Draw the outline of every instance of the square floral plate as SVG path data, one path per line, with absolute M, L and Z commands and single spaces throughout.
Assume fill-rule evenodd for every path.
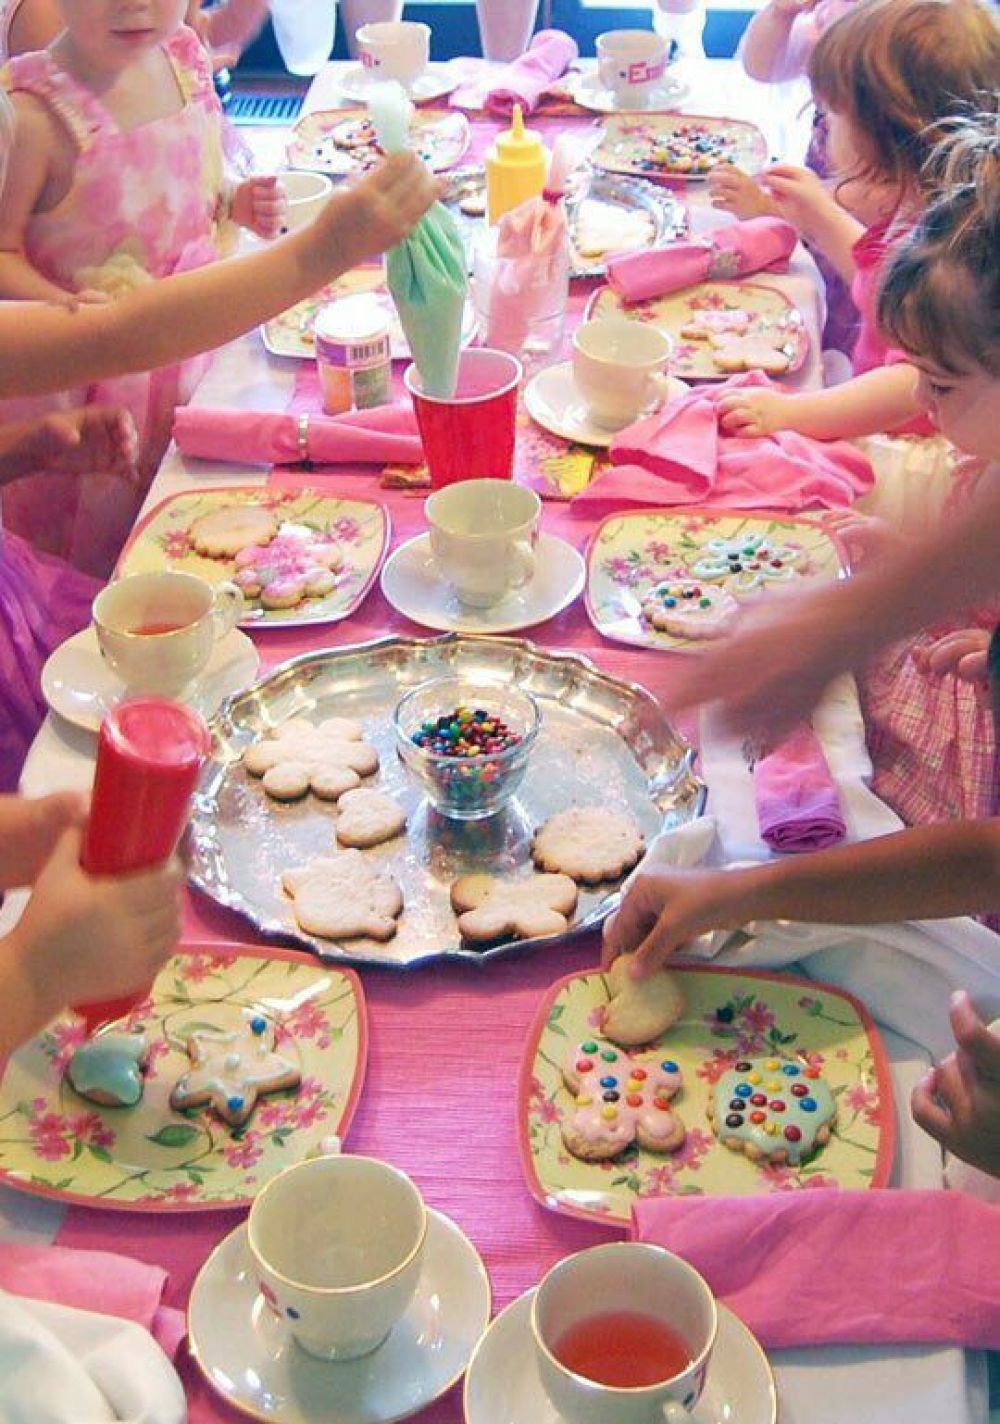
M 279 534 L 307 530 L 336 539 L 345 558 L 333 590 L 321 598 L 308 598 L 292 608 L 264 610 L 252 600 L 241 626 L 256 629 L 272 626 L 328 624 L 346 619 L 359 608 L 379 573 L 388 545 L 391 530 L 388 513 L 381 504 L 364 500 L 336 498 L 314 489 L 283 490 L 274 488 L 234 486 L 202 489 L 172 496 L 153 509 L 135 528 L 115 569 L 117 577 L 164 569 L 192 573 L 214 584 L 232 578 L 235 566 L 231 560 L 203 557 L 192 548 L 190 530 L 195 520 L 225 507 L 264 506 L 279 518 Z
M 322 172 L 338 178 L 363 172 L 374 166 L 382 156 L 366 106 L 353 109 L 314 111 L 298 120 L 287 148 L 287 162 L 290 167 Z M 412 146 L 417 156 L 434 172 L 440 172 L 457 164 L 469 147 L 471 132 L 467 116 L 456 110 L 447 112 L 420 110 L 414 112 L 410 128 Z
M 603 122 L 603 136 L 591 159 L 593 166 L 602 170 L 655 181 L 704 180 L 711 166 L 721 163 L 732 163 L 750 173 L 761 171 L 768 159 L 767 141 L 762 131 L 752 123 L 730 118 L 695 115 L 634 114 L 612 115 Z M 683 166 L 690 161 L 707 165 L 699 169 Z
M 740 309 L 752 315 L 747 335 L 764 337 L 789 358 L 786 375 L 801 369 L 809 349 L 809 338 L 802 315 L 783 293 L 760 284 L 718 281 L 703 283 L 663 296 L 627 304 L 608 287 L 601 288 L 592 296 L 588 309 L 588 318 L 616 314 L 657 327 L 675 342 L 669 367 L 671 375 L 690 381 L 726 381 L 734 374 L 719 369 L 713 358 L 714 349 L 709 341 L 685 339 L 680 333 L 696 312 Z
M 395 360 L 408 360 L 411 354 L 397 311 L 387 287 L 384 268 L 379 265 L 353 269 L 315 294 L 290 308 L 261 327 L 262 340 L 267 351 L 276 357 L 315 360 L 314 322 L 318 311 L 329 302 L 352 295 L 371 295 L 388 318 L 391 356 Z M 463 318 L 462 341 L 467 345 L 475 334 L 476 318 L 472 303 L 467 303 Z
M 281 1169 L 308 1156 L 329 1135 L 345 1136 L 354 1114 L 363 1084 L 367 1052 L 366 1008 L 360 981 L 351 970 L 315 965 L 287 951 L 271 951 L 266 958 L 220 944 L 196 946 L 170 960 L 158 974 L 150 999 L 139 1005 L 120 1027 L 144 1030 L 151 1044 L 142 1099 L 135 1107 L 104 1107 L 78 1096 L 64 1076 L 65 1066 L 85 1034 L 81 1019 L 66 1013 L 9 1059 L 0 1088 L 0 1182 L 27 1192 L 95 1207 L 140 1211 L 204 1211 L 248 1205 L 260 1188 Z M 296 1062 L 303 1076 L 299 1088 L 261 1098 L 246 1127 L 233 1131 L 207 1110 L 176 1112 L 169 1104 L 170 1089 L 190 1064 L 183 1043 L 193 1029 L 236 1029 L 248 1009 L 272 1018 L 276 1025 L 276 1051 Z
M 749 1195 L 806 1188 L 866 1188 L 886 1186 L 892 1167 L 895 1144 L 895 1115 L 888 1061 L 873 1021 L 861 1002 L 844 992 L 806 979 L 757 971 L 711 968 L 676 970 L 687 1002 L 683 1018 L 652 1046 L 679 1064 L 685 1083 L 674 1102 L 688 1133 L 683 1147 L 673 1154 L 657 1155 L 632 1147 L 608 1163 L 585 1163 L 568 1154 L 561 1139 L 560 1119 L 574 1101 L 562 1081 L 561 1066 L 575 1044 L 595 1034 L 610 994 L 600 972 L 568 976 L 557 983 L 546 996 L 527 1042 L 519 1083 L 518 1130 L 521 1159 L 529 1189 L 541 1204 L 564 1214 L 627 1225 L 636 1198 L 666 1195 Z M 704 1107 L 716 1080 L 742 1056 L 767 1056 L 819 1067 L 838 1103 L 838 1120 L 829 1143 L 800 1167 L 760 1165 L 722 1145 L 713 1134 Z
M 603 637 L 627 644 L 670 651 L 694 651 L 706 644 L 656 629 L 642 615 L 642 605 L 650 590 L 665 579 L 703 577 L 693 571 L 702 557 L 713 558 L 710 542 L 721 540 L 735 547 L 748 538 L 767 538 L 774 553 L 797 551 L 805 577 L 831 579 L 846 575 L 848 565 L 841 543 L 817 522 L 767 514 L 725 514 L 699 509 L 675 510 L 637 510 L 608 516 L 593 534 L 587 553 L 586 607 L 592 624 Z M 762 570 L 763 581 L 752 596 L 764 595 L 769 587 L 787 587 L 787 580 L 770 581 Z M 710 580 L 714 586 L 724 587 L 738 597 L 747 595 L 727 577 Z

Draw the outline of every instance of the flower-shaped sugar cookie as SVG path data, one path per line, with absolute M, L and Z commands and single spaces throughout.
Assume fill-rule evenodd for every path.
M 362 778 L 376 773 L 379 763 L 377 750 L 363 741 L 362 726 L 352 719 L 334 717 L 315 725 L 301 717 L 289 719 L 243 752 L 243 764 L 250 775 L 261 778 L 265 792 L 276 800 L 297 800 L 311 790 L 320 799 L 336 801 L 346 792 L 359 786 Z
M 295 919 L 303 931 L 328 939 L 343 940 L 365 937 L 385 941 L 393 937 L 397 928 L 396 922 L 403 909 L 403 898 L 398 883 L 389 875 L 376 869 L 359 850 L 351 849 L 326 858 L 319 858 L 302 867 L 285 871 L 282 882 L 284 890 L 292 899 Z
M 781 375 L 788 371 L 791 365 L 791 356 L 784 346 L 784 338 L 776 335 L 772 338 L 762 334 L 750 334 L 719 336 L 712 339 L 712 359 L 718 370 L 730 373 L 759 370 L 769 375 Z
M 285 532 L 265 543 L 242 548 L 235 556 L 236 570 L 234 580 L 248 598 L 258 598 L 263 608 L 280 609 L 295 607 L 305 599 L 327 596 L 336 586 L 336 573 L 344 564 L 344 555 L 336 542 L 321 535 L 308 532 Z
M 681 1090 L 683 1079 L 677 1064 L 667 1057 L 633 1055 L 597 1037 L 575 1044 L 568 1053 L 562 1069 L 563 1080 L 574 1099 L 571 1110 L 561 1119 L 561 1133 L 568 1152 L 582 1160 L 597 1162 L 614 1158 L 635 1142 L 646 1151 L 664 1154 L 679 1150 L 685 1139 L 685 1127 L 671 1106 L 671 1099 Z
M 753 593 L 767 583 L 787 582 L 805 572 L 806 558 L 802 550 L 760 535 L 748 535 L 738 539 L 714 538 L 705 545 L 700 556 L 691 567 L 694 578 L 723 584 L 732 594 Z
M 461 877 L 453 883 L 450 896 L 453 909 L 458 916 L 458 925 L 463 938 L 474 943 L 486 943 L 512 936 L 525 940 L 567 933 L 570 918 L 576 909 L 579 894 L 576 883 L 568 876 L 560 874 L 541 874 L 522 880 L 503 880 L 487 874 L 472 873 Z
M 717 336 L 743 335 L 747 333 L 752 319 L 750 313 L 743 309 L 735 308 L 703 309 L 694 311 L 681 327 L 680 335 L 687 340 L 708 340 Z
M 738 1061 L 717 1080 L 706 1110 L 716 1135 L 730 1150 L 742 1152 L 753 1161 L 797 1165 L 829 1141 L 837 1115 L 837 1103 L 819 1068 L 810 1064 L 770 1058 L 747 1058 Z

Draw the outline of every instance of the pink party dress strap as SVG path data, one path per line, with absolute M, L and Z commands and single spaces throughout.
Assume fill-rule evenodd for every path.
M 215 91 L 210 59 L 206 48 L 192 29 L 182 24 L 178 29 L 164 44 L 164 49 L 174 68 L 178 83 L 187 103 L 197 103 L 211 112 L 221 112 L 221 106 Z
M 11 59 L 5 68 L 4 83 L 10 93 L 30 93 L 42 101 L 61 120 L 81 153 L 91 147 L 97 138 L 113 127 L 109 114 L 87 88 L 58 66 L 47 49 L 24 54 Z

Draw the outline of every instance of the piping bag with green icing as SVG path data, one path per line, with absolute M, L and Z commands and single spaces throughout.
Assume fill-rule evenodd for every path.
M 462 324 L 468 289 L 464 246 L 452 214 L 437 201 L 408 236 L 387 254 L 387 282 L 426 395 L 447 398 L 455 393 Z M 409 147 L 409 124 L 412 107 L 400 85 L 388 82 L 374 86 L 367 102 L 380 146 L 389 155 Z

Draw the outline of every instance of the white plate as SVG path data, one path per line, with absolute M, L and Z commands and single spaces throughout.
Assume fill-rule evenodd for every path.
M 50 708 L 67 721 L 86 730 L 97 732 L 104 717 L 124 697 L 125 687 L 101 656 L 94 627 L 90 626 L 66 641 L 50 655 L 42 671 L 41 683 L 43 694 Z M 252 683 L 259 669 L 259 654 L 251 639 L 238 630 L 234 630 L 215 645 L 207 667 L 183 700 L 207 717 L 211 717 L 224 699 Z
M 452 92 L 460 84 L 460 78 L 450 64 L 431 62 L 424 74 L 408 89 L 409 98 L 416 104 L 430 102 Z M 373 83 L 384 82 L 361 64 L 355 64 L 347 69 L 339 79 L 338 87 L 341 92 L 355 100 L 365 100 Z
M 525 407 L 533 420 L 549 432 L 573 443 L 607 449 L 619 431 L 609 429 L 595 422 L 583 397 L 575 383 L 572 362 L 564 362 L 541 371 L 532 378 L 524 392 Z M 678 378 L 668 377 L 668 404 L 689 392 L 689 386 Z
M 689 93 L 689 87 L 677 77 L 669 74 L 665 75 L 662 82 L 649 94 L 647 102 L 640 106 L 620 105 L 612 92 L 603 86 L 597 72 L 581 75 L 572 82 L 570 90 L 573 101 L 581 107 L 600 113 L 643 112 L 667 112 L 675 109 Z
M 563 1424 L 563 1418 L 548 1400 L 538 1375 L 530 1326 L 530 1310 L 534 1291 L 529 1291 L 504 1310 L 492 1323 L 469 1363 L 464 1390 L 465 1424 Z M 776 1424 L 777 1402 L 773 1377 L 767 1358 L 752 1333 L 729 1309 L 719 1303 L 719 1331 L 702 1398 L 691 1416 L 692 1424 Z
M 319 1361 L 301 1350 L 259 1295 L 246 1240 L 246 1224 L 239 1226 L 212 1252 L 195 1281 L 188 1307 L 189 1349 L 211 1386 L 238 1409 L 257 1419 L 284 1424 L 388 1424 L 417 1412 L 445 1393 L 461 1377 L 489 1319 L 492 1295 L 486 1270 L 474 1246 L 449 1218 L 429 1208 L 425 1262 L 414 1300 L 381 1348 L 361 1359 L 339 1363 Z
M 569 605 L 581 592 L 586 577 L 582 556 L 567 542 L 555 536 L 543 534 L 538 537 L 535 575 L 523 588 L 513 591 L 491 608 L 475 609 L 461 603 L 451 587 L 439 576 L 431 550 L 429 534 L 420 535 L 398 549 L 382 567 L 382 591 L 390 604 L 410 619 L 435 630 L 468 634 L 513 632 L 546 621 Z

